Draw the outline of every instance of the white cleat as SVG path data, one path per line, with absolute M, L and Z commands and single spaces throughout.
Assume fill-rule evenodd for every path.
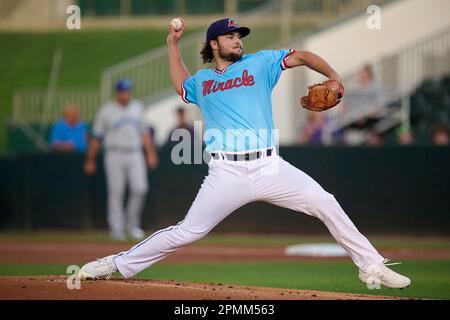
M 134 228 L 129 231 L 129 236 L 134 240 L 142 241 L 145 237 L 145 232 L 140 228 Z
M 97 261 L 90 262 L 86 264 L 80 269 L 79 274 L 79 278 L 82 280 L 86 280 L 109 279 L 114 272 L 119 272 L 115 264 L 114 259 L 115 255 L 111 255 L 100 259 L 95 260 Z
M 390 288 L 394 288 L 401 289 L 408 287 L 411 283 L 410 279 L 390 269 L 384 265 L 390 260 L 386 260 L 382 263 L 368 268 L 368 272 L 359 272 L 359 279 L 364 283 L 370 288 L 379 288 L 380 285 Z M 391 263 L 386 265 L 392 265 Z

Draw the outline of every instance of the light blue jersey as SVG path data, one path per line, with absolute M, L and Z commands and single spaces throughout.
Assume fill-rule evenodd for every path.
M 241 59 L 221 71 L 214 69 L 204 69 L 199 71 L 194 75 L 185 80 L 182 86 L 182 97 L 185 102 L 197 104 L 201 110 L 205 127 L 205 133 L 204 138 L 207 151 L 214 151 L 237 152 L 267 148 L 275 146 L 271 93 L 279 79 L 283 70 L 287 68 L 286 63 L 287 58 L 295 51 L 292 50 L 265 50 L 252 54 L 244 55 Z

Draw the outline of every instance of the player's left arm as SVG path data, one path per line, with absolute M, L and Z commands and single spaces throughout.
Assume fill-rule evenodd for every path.
M 155 146 L 153 136 L 148 132 L 144 132 L 143 134 L 142 132 L 142 137 L 143 145 L 146 156 L 146 161 L 149 168 L 154 169 L 158 164 L 158 157 Z
M 340 83 L 342 82 L 342 78 L 324 59 L 317 55 L 313 53 L 308 51 L 297 50 L 285 61 L 287 68 L 292 68 L 301 66 L 305 66 L 312 70 L 313 70 L 331 79 L 335 79 Z

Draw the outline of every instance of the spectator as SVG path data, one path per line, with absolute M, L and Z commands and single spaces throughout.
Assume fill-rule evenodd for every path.
M 346 92 L 342 108 L 344 110 L 343 117 L 353 120 L 352 124 L 349 128 L 355 141 L 363 141 L 365 136 L 364 130 L 371 130 L 372 126 L 381 118 L 382 118 L 387 104 L 386 96 L 380 84 L 375 81 L 372 67 L 370 65 L 366 65 L 358 72 L 358 86 L 354 89 L 349 88 Z
M 398 131 L 398 142 L 400 145 L 407 146 L 412 144 L 413 142 L 413 138 L 410 127 L 408 126 L 401 126 Z
M 87 148 L 87 134 L 88 132 L 87 123 L 80 121 L 79 108 L 74 105 L 67 105 L 64 110 L 62 118 L 56 122 L 52 129 L 50 136 L 50 143 L 52 151 L 61 152 L 85 152 Z
M 168 143 L 172 143 L 171 138 L 173 133 L 178 129 L 185 129 L 189 132 L 191 139 L 192 144 L 194 140 L 194 127 L 187 123 L 185 109 L 181 107 L 178 107 L 176 111 L 177 117 L 177 126 L 171 130 L 169 135 L 168 138 Z M 182 138 L 180 138 L 181 142 Z
M 299 129 L 297 139 L 298 143 L 303 144 L 319 145 L 326 144 L 344 144 L 344 138 L 341 130 L 336 131 L 327 133 L 327 129 L 331 129 L 331 124 L 329 120 L 324 113 L 314 112 L 308 112 L 306 123 Z M 332 134 L 329 138 L 328 134 Z
M 373 120 L 377 120 L 385 107 L 386 102 L 386 98 L 382 88 L 374 79 L 373 70 L 370 65 L 365 65 L 359 73 L 359 86 L 358 90 L 360 93 L 355 99 L 354 103 L 359 105 L 356 107 L 367 109 L 367 114 L 366 118 L 361 120 L 361 124 L 370 124 Z
M 444 125 L 438 125 L 433 129 L 432 138 L 433 144 L 439 146 L 448 146 L 449 142 L 449 129 Z
M 306 123 L 304 124 L 303 129 L 299 130 L 298 139 L 299 144 L 306 144 L 319 145 L 323 144 L 325 123 L 325 119 L 323 113 L 315 112 L 308 112 L 307 117 Z
M 374 147 L 378 147 L 383 146 L 384 142 L 382 136 L 378 133 L 372 130 L 371 130 L 367 132 L 366 139 L 366 145 L 369 146 Z

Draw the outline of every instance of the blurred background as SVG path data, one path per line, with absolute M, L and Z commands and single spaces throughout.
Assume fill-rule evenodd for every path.
M 0 228 L 4 230 L 32 230 L 49 229 L 102 230 L 106 228 L 106 184 L 100 158 L 98 175 L 87 178 L 82 169 L 85 148 L 81 147 L 73 152 L 58 152 L 51 147 L 52 128 L 62 116 L 74 123 L 83 123 L 89 131 L 96 113 L 103 103 L 113 98 L 115 81 L 126 77 L 134 82 L 134 95 L 146 105 L 145 119 L 153 134 L 160 157 L 159 168 L 149 173 L 150 188 L 143 217 L 143 227 L 154 230 L 178 222 L 187 212 L 207 171 L 207 165 L 175 165 L 170 161 L 171 144 L 166 142 L 172 129 L 202 119 L 197 106 L 184 104 L 171 87 L 165 43 L 168 23 L 173 17 L 182 16 L 188 25 L 180 46 L 185 63 L 192 74 L 204 67 L 199 56 L 208 24 L 221 17 L 236 17 L 238 24 L 251 27 L 251 35 L 243 40 L 245 51 L 249 53 L 264 49 L 289 48 L 314 51 L 326 60 L 343 75 L 346 95 L 340 106 L 324 113 L 312 113 L 301 109 L 299 101 L 310 84 L 324 80 L 320 75 L 301 68 L 284 72 L 273 94 L 273 112 L 276 126 L 279 130 L 280 153 L 285 159 L 312 176 L 337 198 L 354 223 L 363 230 L 377 233 L 450 235 L 450 150 L 449 146 L 450 100 L 450 1 L 446 0 L 207 0 L 0 0 Z M 241 208 L 217 227 L 217 231 L 250 232 L 325 232 L 325 227 L 315 219 L 262 203 L 254 203 Z M 67 6 L 77 4 L 81 10 L 81 29 L 67 30 Z M 381 7 L 379 28 L 369 28 L 368 24 L 377 12 L 371 5 Z

